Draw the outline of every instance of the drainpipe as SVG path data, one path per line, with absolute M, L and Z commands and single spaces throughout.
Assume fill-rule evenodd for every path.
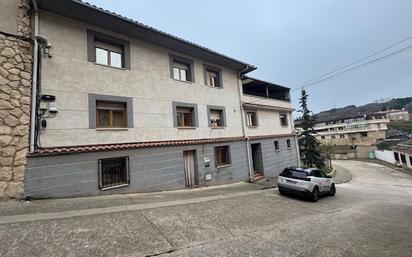
M 300 154 L 299 147 L 298 137 L 298 133 L 296 133 L 296 129 L 295 131 L 293 131 L 295 135 L 294 134 L 295 147 L 297 159 L 297 165 L 300 166 L 301 166 Z M 292 128 L 295 128 L 294 123 L 292 112 L 291 112 L 290 116 L 291 118 L 291 122 Z
M 37 42 L 34 38 L 33 43 L 34 41 L 33 50 L 33 64 L 32 83 L 32 87 L 31 112 L 30 135 L 30 145 L 29 149 L 31 153 L 34 152 L 35 148 L 35 138 L 36 122 L 37 116 L 36 118 L 37 106 L 37 88 L 38 60 L 38 47 L 39 47 Z M 35 13 L 34 14 L 34 36 L 38 35 L 39 24 L 38 17 L 38 9 L 36 0 L 32 0 L 32 2 L 34 9 Z
M 239 72 L 237 80 L 238 84 L 239 97 L 240 109 L 242 125 L 242 129 L 243 137 L 245 137 L 246 141 L 246 149 L 248 166 L 249 176 L 250 182 L 253 182 L 253 174 L 251 166 L 251 161 L 249 149 L 250 149 L 249 145 L 250 145 L 249 137 L 246 136 L 245 129 L 245 125 L 243 108 L 241 96 L 243 91 L 241 87 L 240 79 L 243 72 L 249 69 L 249 65 L 246 65 L 246 68 L 243 70 Z

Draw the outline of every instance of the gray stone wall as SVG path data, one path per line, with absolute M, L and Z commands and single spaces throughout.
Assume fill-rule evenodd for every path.
M 31 84 L 32 70 L 32 47 L 30 39 L 31 28 L 29 10 L 30 8 L 28 0 L 20 0 L 16 16 L 17 30 L 14 35 L 5 34 L 0 31 L 0 199 L 15 198 L 21 198 L 24 186 L 23 184 L 26 161 L 26 156 L 28 149 L 28 140 L 30 117 Z

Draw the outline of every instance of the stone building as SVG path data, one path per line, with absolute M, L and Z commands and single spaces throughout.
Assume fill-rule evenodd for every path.
M 26 155 L 28 151 L 31 93 L 32 67 L 31 17 L 29 0 L 2 0 L 0 3 L 0 198 L 20 198 L 24 190 L 23 180 L 26 163 Z

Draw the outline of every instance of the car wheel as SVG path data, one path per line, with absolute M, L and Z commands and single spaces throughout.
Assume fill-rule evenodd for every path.
M 279 193 L 282 195 L 285 195 L 286 194 L 285 190 L 281 189 L 279 189 Z
M 336 189 L 334 184 L 332 184 L 330 189 L 329 196 L 334 196 L 336 193 Z
M 311 195 L 311 199 L 313 202 L 317 202 L 319 198 L 319 189 L 316 187 L 315 187 L 312 192 Z

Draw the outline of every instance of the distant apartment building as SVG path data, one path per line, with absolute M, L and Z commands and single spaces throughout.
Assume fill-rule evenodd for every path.
M 316 124 L 314 129 L 317 133 L 316 136 L 319 141 L 324 144 L 341 145 L 349 145 L 370 146 L 375 145 L 377 141 L 385 139 L 387 127 L 389 120 L 385 114 L 369 114 L 367 115 L 363 115 L 333 120 L 325 120 Z
M 377 113 L 380 114 L 385 114 L 388 118 L 391 121 L 395 121 L 410 120 L 410 116 L 408 111 L 403 109 L 393 110 L 381 111 Z
M 78 0 L 31 0 L 29 13 L 34 25 L 30 27 L 32 36 L 27 41 L 33 44 L 33 77 L 34 101 L 21 97 L 25 101 L 21 106 L 30 105 L 22 111 L 33 110 L 30 127 L 30 141 L 26 132 L 24 136 L 25 143 L 15 159 L 26 156 L 29 141 L 30 151 L 14 178 L 19 186 L 17 190 L 27 197 L 40 198 L 97 195 L 116 193 L 159 191 L 215 185 L 240 181 L 252 181 L 264 177 L 275 177 L 284 167 L 299 164 L 296 140 L 293 130 L 292 108 L 288 88 L 245 76 L 256 68 L 252 65 L 245 63 Z M 8 0 L 9 5 L 17 10 L 13 0 Z M 29 128 L 29 121 L 24 118 L 25 130 Z M 2 8 L 0 14 L 7 13 L 11 10 Z M 12 180 L 14 170 L 10 169 L 10 175 Z M 1 131 L 13 131 L 7 127 Z

